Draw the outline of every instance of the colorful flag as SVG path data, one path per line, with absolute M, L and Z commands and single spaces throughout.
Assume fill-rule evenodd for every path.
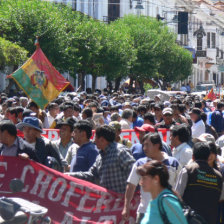
M 208 94 L 204 97 L 204 100 L 210 99 L 211 100 L 215 100 L 216 98 L 216 96 L 213 90 L 213 87 Z
M 39 46 L 40 45 L 36 45 L 37 47 L 36 51 L 33 54 L 19 69 L 9 76 L 9 78 L 13 78 L 18 85 L 26 94 L 29 97 L 42 109 L 48 105 L 48 103 L 55 99 L 59 94 L 62 91 L 70 84 L 54 67 L 49 61 Z

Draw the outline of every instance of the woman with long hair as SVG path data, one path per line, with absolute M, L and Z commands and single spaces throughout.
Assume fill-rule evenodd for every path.
M 172 223 L 173 224 L 187 224 L 187 221 L 184 215 L 178 198 L 173 192 L 168 182 L 169 178 L 168 170 L 166 166 L 160 162 L 155 160 L 152 160 L 147 163 L 137 168 L 137 172 L 141 177 L 140 184 L 145 192 L 150 192 L 153 200 L 149 204 L 146 212 L 141 224 L 155 223 L 156 224 Z

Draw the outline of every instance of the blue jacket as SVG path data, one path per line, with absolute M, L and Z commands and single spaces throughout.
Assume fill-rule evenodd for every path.
M 222 132 L 224 129 L 224 120 L 223 116 L 222 111 L 218 110 L 216 110 L 212 113 L 211 118 L 211 124 L 215 129 L 217 132 L 218 133 L 222 133 Z
M 96 158 L 99 153 L 96 147 L 96 145 L 91 142 L 90 142 L 83 145 L 79 148 L 78 147 L 77 153 L 73 159 L 72 158 L 71 167 L 73 164 L 72 172 L 84 171 L 88 171 L 91 166 L 93 165 L 96 160 Z

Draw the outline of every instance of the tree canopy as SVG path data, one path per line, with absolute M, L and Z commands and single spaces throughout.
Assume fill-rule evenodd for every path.
M 48 58 L 57 69 L 62 72 L 68 72 L 74 76 L 78 73 L 83 87 L 85 74 L 92 74 L 94 80 L 99 76 L 105 76 L 108 81 L 112 81 L 117 80 L 119 85 L 121 79 L 128 76 L 142 83 L 148 79 L 162 80 L 165 83 L 184 79 L 191 74 L 192 57 L 190 53 L 175 43 L 176 37 L 168 28 L 165 24 L 149 17 L 138 17 L 133 15 L 129 15 L 107 24 L 89 17 L 78 12 L 73 11 L 71 7 L 46 1 L 34 0 L 5 0 L 0 2 L 0 36 L 23 47 L 28 51 L 30 56 L 35 50 L 34 41 L 36 36 L 40 37 L 39 41 L 43 50 Z
M 0 70 L 2 70 L 7 66 L 13 66 L 13 67 L 17 66 L 21 64 L 27 59 L 27 55 L 28 53 L 25 49 L 0 37 Z

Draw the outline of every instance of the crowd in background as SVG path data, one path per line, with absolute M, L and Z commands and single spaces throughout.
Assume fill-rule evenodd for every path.
M 90 181 L 115 192 L 123 194 L 125 198 L 122 216 L 124 220 L 128 220 L 131 206 L 131 201 L 136 191 L 140 190 L 141 200 L 137 212 L 136 223 L 168 223 L 188 223 L 183 214 L 179 200 L 182 200 L 197 212 L 208 224 L 223 223 L 223 204 L 224 194 L 223 190 L 224 160 L 224 120 L 223 116 L 224 104 L 223 100 L 204 100 L 197 96 L 193 96 L 189 94 L 172 96 L 169 100 L 163 101 L 160 95 L 156 95 L 153 99 L 142 95 L 110 93 L 99 90 L 92 94 L 82 93 L 69 93 L 56 99 L 48 105 L 46 109 L 41 110 L 36 103 L 23 96 L 14 96 L 9 98 L 4 92 L 0 94 L 0 153 L 4 156 L 18 156 L 24 158 L 28 158 L 60 171 L 68 175 Z M 121 137 L 121 131 L 134 129 L 139 136 L 139 143 L 133 143 L 129 140 Z M 59 140 L 52 141 L 42 136 L 43 129 L 53 129 L 59 129 Z M 162 128 L 170 132 L 170 138 L 165 142 L 157 131 Z M 95 138 L 91 140 L 93 130 L 95 130 Z

